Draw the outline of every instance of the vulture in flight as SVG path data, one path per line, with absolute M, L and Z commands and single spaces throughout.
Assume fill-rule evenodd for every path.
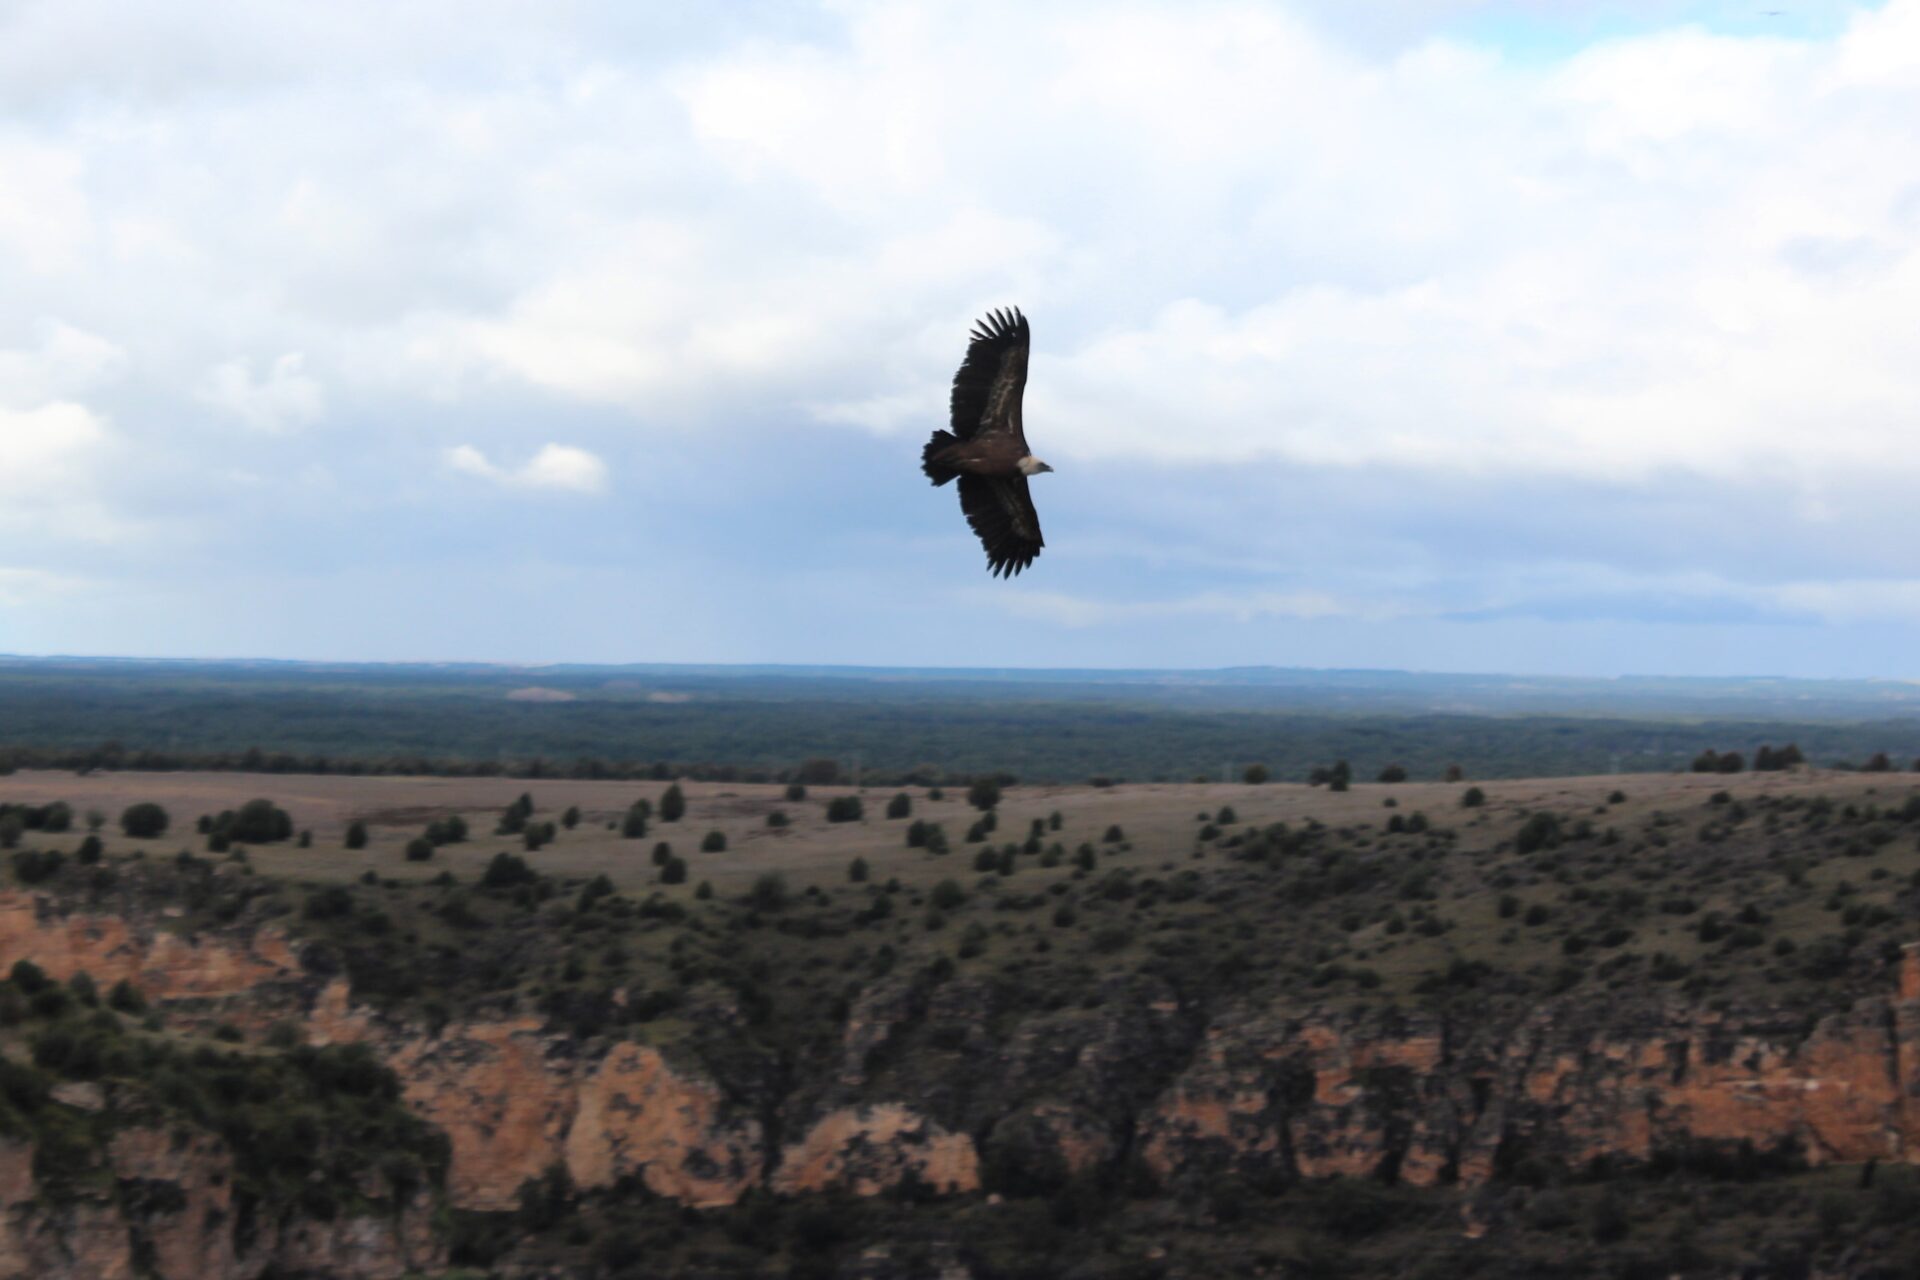
M 923 451 L 923 470 L 936 487 L 958 478 L 961 509 L 985 548 L 990 573 L 1000 577 L 1018 574 L 1036 559 L 1044 544 L 1037 514 L 1029 493 L 1028 478 L 1054 469 L 1031 453 L 1023 432 L 1022 397 L 1027 375 L 1030 329 L 1017 307 L 1010 314 L 997 310 L 975 325 L 964 360 L 953 380 L 950 406 L 951 430 L 936 430 Z

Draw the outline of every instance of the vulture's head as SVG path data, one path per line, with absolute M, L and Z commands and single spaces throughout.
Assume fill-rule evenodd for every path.
M 1021 458 L 1018 463 L 1018 468 L 1022 474 L 1029 477 L 1042 473 L 1050 472 L 1054 470 L 1050 465 L 1033 455 L 1029 454 Z

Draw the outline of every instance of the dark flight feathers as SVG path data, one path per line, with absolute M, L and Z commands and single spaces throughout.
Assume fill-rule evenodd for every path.
M 1010 432 L 1021 440 L 1021 453 L 1025 454 L 1021 406 L 1027 371 L 1030 330 L 1026 319 L 1016 307 L 1013 312 L 995 311 L 976 324 L 964 362 L 954 377 L 950 402 L 951 430 L 961 440 L 971 440 L 981 433 Z
M 1023 431 L 1022 404 L 1031 334 L 1026 318 L 1017 310 L 992 312 L 975 326 L 964 361 L 954 377 L 950 402 L 951 430 L 936 431 L 923 451 L 923 471 L 936 486 L 958 478 L 962 511 L 987 552 L 990 573 L 1009 577 L 1029 567 L 1044 546 L 1038 518 L 1020 462 L 1030 454 Z
M 1007 477 L 986 477 L 962 474 L 959 483 L 960 501 L 967 520 L 986 550 L 991 574 L 1010 577 L 1029 567 L 1044 545 L 1036 512 L 1030 497 L 1027 477 L 1017 474 Z

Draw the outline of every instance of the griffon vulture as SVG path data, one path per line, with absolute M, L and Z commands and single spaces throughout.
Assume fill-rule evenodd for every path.
M 964 360 L 953 380 L 950 406 L 951 430 L 936 430 L 923 451 L 923 470 L 936 487 L 958 478 L 961 509 L 986 550 L 990 574 L 1012 577 L 1030 565 L 1044 546 L 1037 514 L 1029 493 L 1028 478 L 1054 469 L 1032 454 L 1023 433 L 1022 398 L 1027 372 L 1030 329 L 1017 307 L 1009 314 L 996 310 L 976 325 Z

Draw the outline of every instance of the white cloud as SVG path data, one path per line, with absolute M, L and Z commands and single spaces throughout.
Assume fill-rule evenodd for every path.
M 1602 563 L 1533 563 L 1507 573 L 1473 575 L 1439 570 L 1357 582 L 1343 595 L 1316 589 L 1281 591 L 1261 589 L 1213 590 L 1160 599 L 1110 598 L 1040 589 L 965 591 L 966 604 L 1068 629 L 1087 629 L 1168 619 L 1195 618 L 1243 625 L 1268 620 L 1303 622 L 1350 620 L 1374 623 L 1492 617 L 1606 618 L 1743 616 L 1777 622 L 1808 622 L 1834 626 L 1920 623 L 1920 578 L 1902 577 L 1771 581 L 1698 570 L 1628 572 Z
M 33 347 L 0 349 L 0 403 L 18 408 L 85 393 L 119 376 L 125 364 L 125 352 L 110 341 L 57 319 L 38 319 L 33 326 L 39 340 Z
M 85 481 L 91 461 L 108 445 L 110 435 L 105 424 L 82 404 L 57 402 L 26 410 L 0 409 L 0 475 L 6 475 L 10 504 L 21 500 L 42 501 Z
M 607 489 L 607 467 L 597 455 L 578 447 L 548 443 L 520 467 L 511 469 L 499 467 L 477 448 L 464 444 L 447 449 L 446 461 L 453 469 L 508 487 L 600 494 Z
M 304 370 L 304 354 L 296 352 L 281 355 L 274 360 L 263 377 L 256 379 L 245 360 L 230 360 L 212 369 L 201 392 L 204 400 L 234 415 L 249 427 L 265 432 L 280 432 L 312 423 L 325 415 L 325 401 L 321 385 Z
M 30 568 L 16 568 L 0 565 L 0 605 L 11 607 L 24 607 L 72 595 L 87 589 L 92 585 L 84 579 Z
M 111 464 L 121 443 L 103 414 L 84 400 L 121 375 L 124 354 L 112 343 L 64 322 L 43 319 L 33 324 L 39 341 L 31 347 L 0 349 L 0 477 L 5 477 L 6 499 L 0 502 L 0 528 L 10 539 L 9 553 L 16 556 L 35 543 L 71 539 L 89 542 L 110 541 L 124 529 L 125 521 L 108 507 L 100 493 L 100 473 Z M 18 583 L 31 567 L 12 570 Z
M 1177 618 L 1208 618 L 1242 623 L 1271 619 L 1300 621 L 1334 619 L 1384 620 L 1433 613 L 1432 607 L 1377 598 L 1343 598 L 1319 591 L 1214 591 L 1165 600 L 1104 600 L 1062 592 L 1028 590 L 1015 592 L 985 591 L 968 593 L 968 599 L 977 606 L 997 608 L 1013 616 L 1076 629 L 1152 619 Z
M 101 472 L 112 462 L 118 441 L 102 417 L 81 403 L 57 401 L 17 410 L 0 403 L 0 475 L 6 478 L 7 497 L 0 505 L 0 534 L 5 534 L 9 556 L 30 555 L 36 548 L 65 542 L 112 543 L 125 533 L 131 523 L 105 501 L 100 484 Z

